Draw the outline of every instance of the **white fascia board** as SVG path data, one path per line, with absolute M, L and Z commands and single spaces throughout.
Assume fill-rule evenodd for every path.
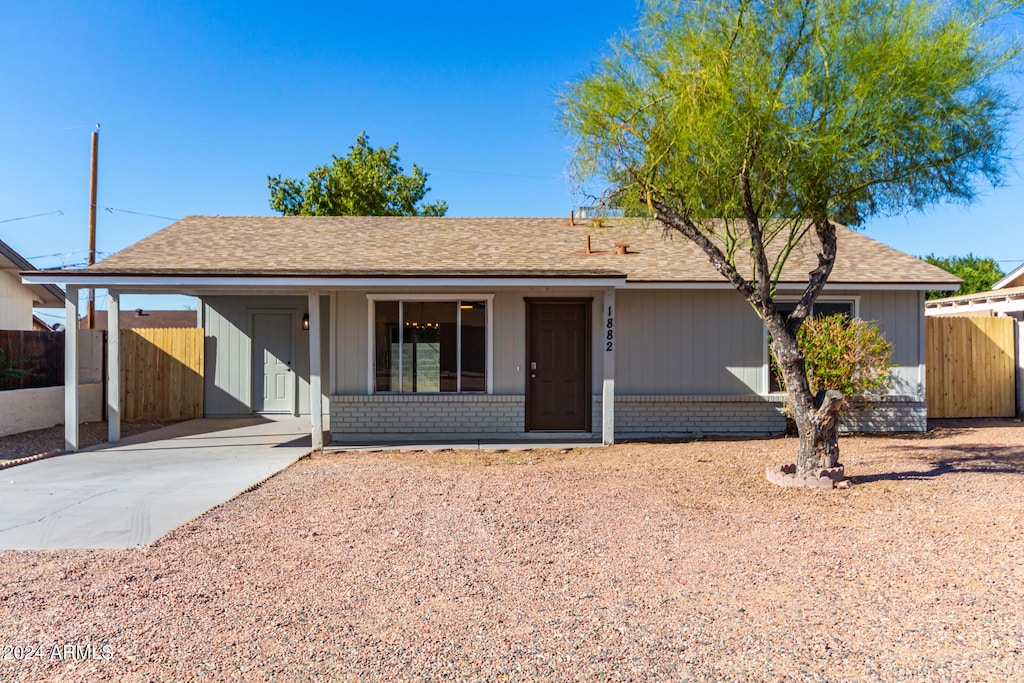
M 1016 268 L 1001 279 L 992 286 L 993 290 L 1001 289 L 1009 285 L 1009 283 L 1024 274 L 1024 264 L 1022 264 Z
M 949 315 L 959 313 L 966 313 L 990 311 L 995 311 L 994 305 L 990 301 L 976 300 L 974 301 L 962 302 L 938 306 L 926 305 L 925 316 L 938 316 Z
M 350 288 L 482 288 L 515 287 L 622 287 L 625 283 L 625 277 L 588 277 L 459 278 L 417 277 L 395 278 L 265 277 L 156 276 L 147 277 L 115 275 L 104 277 L 63 274 L 29 274 L 21 276 L 24 283 L 59 283 L 98 288 L 115 288 L 123 292 L 135 289 L 184 290 L 207 289 L 211 290 L 230 289 L 292 289 L 303 290 L 311 288 L 335 289 Z
M 926 312 L 931 311 L 944 311 L 977 311 L 992 310 L 1004 312 L 1008 311 L 1013 312 L 1024 310 L 1024 294 L 1016 294 L 1006 295 L 995 292 L 987 296 L 974 296 L 970 298 L 944 299 L 934 300 L 926 302 Z
M 828 282 L 822 291 L 827 292 L 839 290 L 847 291 L 862 290 L 898 290 L 911 291 L 942 290 L 955 290 L 957 286 L 938 283 L 868 283 Z M 735 289 L 730 282 L 627 282 L 621 289 L 654 290 L 664 290 L 668 289 L 685 290 L 708 290 Z M 788 283 L 779 283 L 777 291 L 802 292 L 807 284 Z
M 360 277 L 354 278 L 293 276 L 289 277 L 145 276 L 127 275 L 89 276 L 66 273 L 22 274 L 22 281 L 27 284 L 60 284 L 98 288 L 114 288 L 124 292 L 154 290 L 162 292 L 206 290 L 255 289 L 267 290 L 288 289 L 303 291 L 310 288 L 334 289 L 355 288 L 359 289 L 376 288 L 472 288 L 531 287 L 601 288 L 608 287 L 643 290 L 701 290 L 734 289 L 728 281 L 632 282 L 623 277 L 522 277 L 476 277 L 468 278 L 410 277 L 390 278 Z M 956 288 L 944 283 L 865 283 L 831 282 L 826 284 L 825 290 L 908 290 L 913 291 Z M 806 285 L 795 283 L 780 283 L 778 289 L 782 291 L 802 291 Z

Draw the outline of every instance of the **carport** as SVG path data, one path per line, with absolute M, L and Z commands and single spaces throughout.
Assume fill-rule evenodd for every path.
M 289 416 L 278 420 L 259 417 L 192 420 L 91 449 L 5 469 L 0 480 L 0 549 L 127 548 L 152 542 L 177 527 L 269 478 L 311 451 L 310 419 Z

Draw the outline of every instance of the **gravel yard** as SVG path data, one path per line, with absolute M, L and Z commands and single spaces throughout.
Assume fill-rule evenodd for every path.
M 55 450 L 63 450 L 65 443 L 64 425 L 57 425 L 52 427 L 0 437 L 0 461 L 17 459 Z M 106 442 L 108 431 L 107 422 L 91 422 L 81 424 L 79 434 L 80 448 L 85 448 Z M 127 437 L 153 430 L 174 423 L 170 421 L 140 421 L 122 423 L 122 437 Z
M 765 481 L 764 468 L 795 459 L 795 439 L 636 444 L 571 451 L 323 453 L 301 461 L 270 481 L 148 546 L 128 551 L 0 552 L 0 680 L 407 680 L 1024 681 L 1024 426 L 1013 420 L 942 424 L 926 435 L 842 439 L 842 459 L 855 484 L 848 490 L 781 489 Z

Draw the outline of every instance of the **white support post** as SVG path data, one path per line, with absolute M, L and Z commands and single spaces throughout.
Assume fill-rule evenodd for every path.
M 120 292 L 116 290 L 108 290 L 108 337 L 107 352 L 108 356 L 107 367 L 107 392 L 108 440 L 112 444 L 121 440 L 120 393 L 120 323 L 119 319 L 120 303 Z
M 332 291 L 329 296 L 329 317 L 327 323 L 329 327 L 328 360 L 328 380 L 327 385 L 329 397 L 337 393 L 337 378 L 335 370 L 335 354 L 338 348 L 337 337 L 337 325 L 332 322 L 337 319 L 337 292 Z
M 64 367 L 65 392 L 65 450 L 70 453 L 79 450 L 79 401 L 78 372 L 78 307 L 79 287 L 69 285 L 66 289 L 65 352 Z
M 321 368 L 321 345 L 320 336 L 321 332 L 320 299 L 319 290 L 312 289 L 308 292 L 310 375 L 310 410 L 312 445 L 313 449 L 323 449 L 323 410 Z
M 612 286 L 605 289 L 600 340 L 601 347 L 604 351 L 603 375 L 602 412 L 602 444 L 611 445 L 615 443 L 614 430 L 615 400 L 615 348 L 617 344 L 615 325 L 615 290 Z

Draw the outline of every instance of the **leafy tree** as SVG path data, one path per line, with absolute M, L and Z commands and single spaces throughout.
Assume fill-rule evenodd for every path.
M 648 0 L 637 30 L 613 41 L 610 54 L 563 93 L 564 125 L 578 139 L 572 167 L 582 182 L 608 183 L 606 197 L 620 205 L 643 205 L 665 230 L 677 232 L 701 246 L 711 263 L 762 316 L 787 387 L 789 402 L 800 437 L 796 464 L 801 475 L 838 460 L 837 412 L 844 399 L 839 391 L 811 391 L 797 334 L 831 273 L 837 255 L 836 220 L 856 225 L 872 215 L 923 208 L 941 200 L 970 202 L 980 181 L 1001 183 L 1007 135 L 1014 107 L 999 76 L 1018 59 L 1019 45 L 998 37 L 999 19 L 1024 1 L 858 0 Z M 817 250 L 817 260 L 795 310 L 787 317 L 775 305 L 776 286 L 791 250 L 805 239 Z
M 963 257 L 937 257 L 933 255 L 925 256 L 924 260 L 960 278 L 963 282 L 960 288 L 953 292 L 934 290 L 926 292 L 926 298 L 932 299 L 976 293 L 990 290 L 995 283 L 1004 277 L 1005 273 L 1001 269 L 996 261 L 990 258 L 982 258 L 969 254 Z
M 360 216 L 443 216 L 447 211 L 447 203 L 443 201 L 420 204 L 430 189 L 426 184 L 429 175 L 414 164 L 411 174 L 405 174 L 399 163 L 397 143 L 387 148 L 374 148 L 370 146 L 367 135 L 363 131 L 357 138 L 346 157 L 332 156 L 332 162 L 318 167 L 309 172 L 306 180 L 268 176 L 271 208 L 284 215 L 297 216 L 355 215 Z

